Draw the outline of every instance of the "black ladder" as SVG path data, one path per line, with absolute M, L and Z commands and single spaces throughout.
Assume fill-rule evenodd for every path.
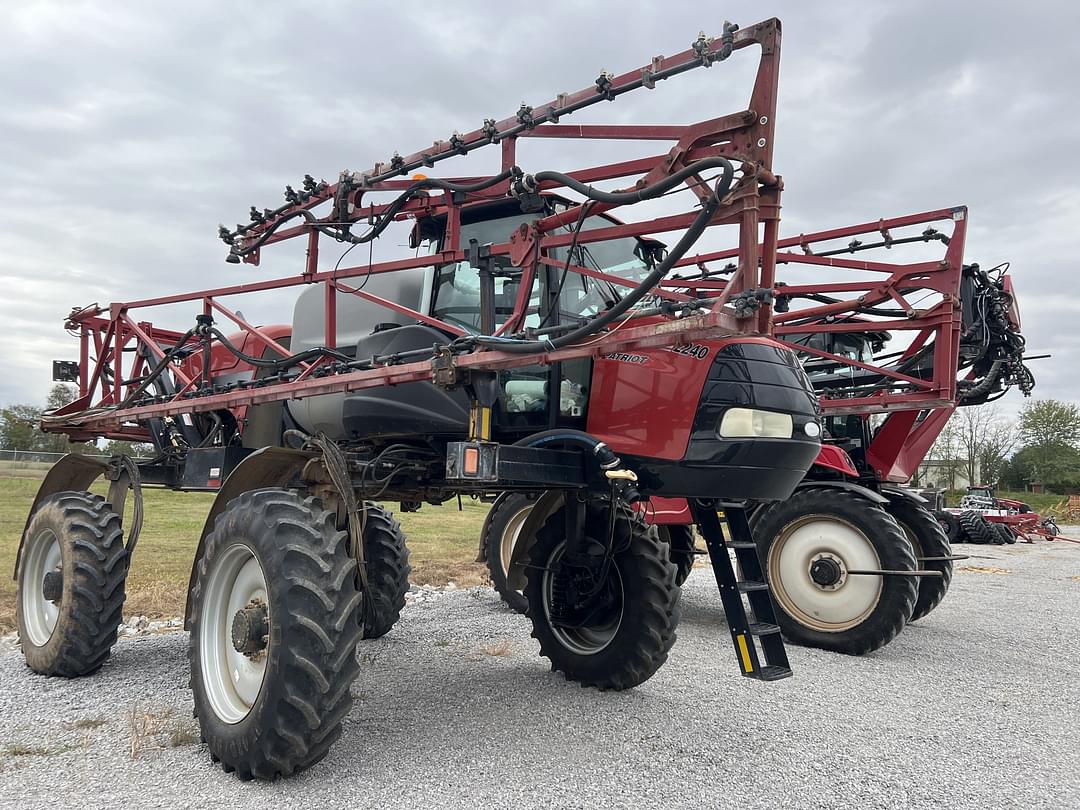
M 706 543 L 739 663 L 744 676 L 764 681 L 776 681 L 792 675 L 782 638 L 775 620 L 775 610 L 744 508 L 724 506 L 724 519 L 728 526 L 731 540 L 725 539 L 715 504 L 691 504 L 693 517 Z M 743 578 L 738 577 L 727 549 L 733 549 Z M 742 597 L 745 593 L 752 616 L 748 616 Z

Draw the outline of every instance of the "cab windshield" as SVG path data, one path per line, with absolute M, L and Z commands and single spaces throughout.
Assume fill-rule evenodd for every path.
M 555 318 L 541 312 L 541 302 L 545 300 L 548 287 L 559 290 L 559 322 L 565 323 L 590 317 L 616 303 L 629 289 L 569 271 L 560 286 L 561 268 L 553 268 L 553 273 L 545 273 L 542 264 L 531 292 L 524 326 L 531 327 L 555 323 Z M 465 261 L 441 266 L 436 270 L 432 315 L 473 332 L 480 331 L 480 284 L 478 270 Z M 635 284 L 647 275 L 651 267 L 640 255 L 639 241 L 634 236 L 577 245 L 571 264 L 622 278 Z M 466 245 L 474 238 L 480 245 L 508 243 L 510 234 L 522 224 L 535 221 L 541 214 L 519 214 L 465 224 L 461 227 L 461 244 Z M 511 266 L 509 257 L 499 257 L 496 267 L 504 271 L 495 277 L 495 321 L 498 328 L 513 314 L 518 294 L 521 271 Z M 581 230 L 609 227 L 615 223 L 599 215 L 586 218 Z M 561 263 L 566 263 L 567 248 L 552 250 L 552 258 Z M 568 233 L 574 229 L 572 225 L 563 230 Z

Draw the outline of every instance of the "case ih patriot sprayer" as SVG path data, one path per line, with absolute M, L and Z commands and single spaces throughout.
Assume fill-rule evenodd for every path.
M 534 537 L 525 578 L 529 612 L 543 655 L 568 678 L 601 688 L 624 689 L 643 682 L 662 665 L 676 636 L 679 586 L 669 544 L 642 519 L 666 499 L 681 499 L 708 544 L 740 669 L 748 677 L 771 681 L 791 674 L 748 518 L 754 505 L 789 499 L 819 455 L 822 424 L 817 399 L 793 349 L 773 337 L 781 180 L 772 167 L 781 25 L 773 20 L 694 41 L 688 50 L 621 75 L 602 74 L 588 87 L 481 126 L 326 184 L 309 177 L 277 209 L 252 209 L 249 224 L 221 230 L 231 263 L 256 265 L 271 246 L 300 239 L 307 257 L 299 275 L 72 311 L 66 325 L 79 334 L 79 360 L 55 364 L 56 377 L 79 384 L 79 399 L 43 419 L 43 427 L 79 439 L 109 437 L 153 442 L 158 454 L 149 463 L 68 456 L 46 475 L 27 521 L 16 567 L 20 637 L 28 665 L 39 673 L 72 677 L 96 672 L 115 643 L 127 575 L 143 518 L 142 487 L 217 491 L 196 551 L 186 616 L 195 711 L 213 758 L 243 778 L 284 776 L 320 760 L 338 736 L 357 671 L 355 644 L 390 630 L 403 604 L 408 572 L 404 535 L 377 499 L 413 509 L 459 496 L 520 492 L 539 494 L 525 528 Z M 752 45 L 761 55 L 747 108 L 690 125 L 568 125 L 559 119 L 721 61 Z M 518 145 L 530 138 L 584 140 L 667 143 L 660 153 L 567 171 L 527 171 L 518 166 Z M 319 259 L 328 242 L 364 246 L 401 224 L 410 227 L 416 256 L 328 269 Z M 672 280 L 678 268 L 703 263 L 688 258 L 700 236 L 726 226 L 734 265 L 707 295 L 713 278 Z M 301 286 L 288 325 L 256 327 L 229 300 Z M 912 396 L 927 408 L 949 402 L 956 380 L 939 366 L 930 380 L 906 368 L 891 373 L 919 389 Z M 501 170 L 436 179 L 416 174 L 497 144 Z M 166 307 L 186 309 L 185 326 L 172 331 L 148 320 Z M 960 328 L 949 307 L 941 306 L 934 329 Z M 878 581 L 889 573 L 869 564 L 846 574 Z M 108 499 L 89 492 L 101 475 L 110 482 Z M 121 526 L 129 492 L 133 502 L 130 526 Z M 852 413 L 873 396 L 850 399 Z
M 784 635 L 791 641 L 857 655 L 887 645 L 909 621 L 924 617 L 941 602 L 951 582 L 953 556 L 943 524 L 954 518 L 900 485 L 910 479 L 957 406 L 979 405 L 998 398 L 1014 385 L 1027 395 L 1035 383 L 1025 365 L 1018 310 L 1006 265 L 987 270 L 962 263 L 967 210 L 954 208 L 799 236 L 778 242 L 777 302 L 772 335 L 799 353 L 821 404 L 825 445 L 792 498 L 751 508 L 751 525 Z M 508 493 L 497 500 L 482 530 L 480 553 L 505 601 L 517 610 L 525 610 L 523 568 L 535 523 L 525 523 L 535 506 L 527 494 Z M 682 582 L 694 561 L 693 518 L 685 501 L 653 498 L 645 516 L 668 542 Z M 733 268 L 734 251 L 683 258 L 664 286 L 703 297 L 722 294 Z M 844 282 L 823 281 L 804 272 L 807 265 L 847 274 Z M 919 250 L 900 263 L 897 252 Z

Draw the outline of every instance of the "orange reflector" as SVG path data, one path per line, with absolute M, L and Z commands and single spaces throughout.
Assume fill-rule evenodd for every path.
M 464 475 L 475 475 L 478 473 L 479 459 L 479 452 L 477 448 L 466 448 L 464 454 Z
M 428 179 L 427 176 L 421 173 L 416 173 L 410 178 L 414 181 L 419 181 Z

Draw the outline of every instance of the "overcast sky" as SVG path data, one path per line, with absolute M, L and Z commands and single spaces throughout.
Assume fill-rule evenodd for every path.
M 701 30 L 718 35 L 726 18 L 745 25 L 776 15 L 784 24 L 775 169 L 786 177 L 782 232 L 788 234 L 959 204 L 971 208 L 967 258 L 987 267 L 1010 259 L 1030 350 L 1056 355 L 1035 365 L 1038 396 L 1080 400 L 1080 303 L 1075 244 L 1080 238 L 1080 47 L 1076 46 L 1080 7 L 1077 3 L 903 2 L 577 2 L 513 3 L 207 2 L 5 2 L 0 29 L 0 292 L 6 299 L 0 402 L 42 402 L 50 384 L 51 359 L 77 357 L 76 343 L 62 331 L 63 316 L 74 306 L 181 291 L 299 271 L 296 253 L 283 252 L 261 268 L 224 264 L 216 223 L 246 221 L 247 206 L 277 207 L 285 183 L 297 185 L 305 172 L 332 180 L 342 168 L 365 169 L 375 162 L 513 113 L 522 99 L 534 104 L 590 84 L 602 68 L 621 72 L 685 49 Z M 756 62 L 748 49 L 727 63 L 660 85 L 642 114 L 613 103 L 602 119 L 684 124 L 743 108 Z M 289 321 L 289 302 L 279 299 L 254 310 L 262 321 Z M 549 148 L 526 168 L 574 169 Z M 1015 391 L 1004 402 L 1008 409 L 1023 404 Z M 573 123 L 597 119 L 584 112 Z

